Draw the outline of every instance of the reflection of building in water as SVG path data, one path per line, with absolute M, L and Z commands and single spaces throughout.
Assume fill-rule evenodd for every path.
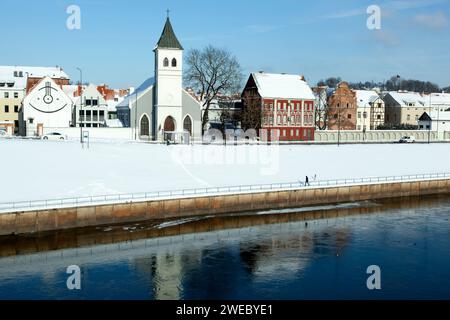
M 241 243 L 240 257 L 247 271 L 254 276 L 259 277 L 273 276 L 275 274 L 279 277 L 292 277 L 306 269 L 310 261 L 314 256 L 329 255 L 340 255 L 350 239 L 350 230 L 343 228 L 335 230 L 325 230 L 320 232 L 312 231 L 306 231 L 294 234 L 276 235 L 262 242 L 245 244 Z
M 172 248 L 163 248 L 149 258 L 138 258 L 133 260 L 132 262 L 143 278 L 151 283 L 150 287 L 152 288 L 155 300 L 178 300 L 182 299 L 182 281 L 187 268 L 193 265 L 198 265 L 201 261 L 201 251 L 194 251 L 184 254 L 179 246 Z

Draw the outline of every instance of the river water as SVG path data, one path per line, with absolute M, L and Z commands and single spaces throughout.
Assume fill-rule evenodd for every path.
M 450 196 L 420 197 L 305 208 L 295 210 L 273 211 L 223 217 L 208 217 L 167 222 L 152 222 L 122 226 L 114 226 L 55 233 L 0 238 L 0 299 L 399 299 L 450 299 Z M 367 289 L 367 267 L 372 265 L 380 266 L 381 290 Z M 81 290 L 69 290 L 66 283 L 69 276 L 65 270 L 72 265 L 80 266 Z

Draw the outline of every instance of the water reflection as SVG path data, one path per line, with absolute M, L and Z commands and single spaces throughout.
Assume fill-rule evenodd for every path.
M 275 213 L 265 212 L 258 215 L 231 215 L 227 217 L 208 217 L 197 220 L 181 220 L 163 224 L 157 221 L 125 226 L 112 226 L 39 235 L 0 238 L 0 298 L 113 299 L 243 299 L 360 298 L 380 298 L 450 297 L 450 274 L 448 270 L 450 238 L 449 233 L 450 197 L 436 197 L 399 199 L 376 202 L 367 202 L 323 208 Z M 369 292 L 365 287 L 365 268 L 372 263 L 383 265 L 385 289 L 381 292 Z M 69 292 L 65 285 L 66 278 L 65 267 L 74 263 L 83 269 L 83 291 Z M 414 274 L 418 271 L 424 273 L 420 279 Z

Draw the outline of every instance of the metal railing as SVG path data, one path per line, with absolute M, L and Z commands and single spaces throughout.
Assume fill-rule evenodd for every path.
M 0 212 L 12 212 L 43 209 L 51 209 L 71 207 L 87 206 L 107 204 L 115 204 L 137 202 L 166 199 L 174 199 L 190 197 L 198 197 L 212 195 L 223 195 L 272 191 L 278 191 L 338 186 L 362 185 L 366 184 L 399 182 L 429 180 L 438 180 L 450 178 L 450 173 L 437 173 L 433 174 L 425 174 L 373 177 L 311 181 L 307 183 L 300 181 L 288 183 L 277 183 L 253 185 L 228 186 L 224 187 L 211 187 L 170 191 L 164 191 L 122 194 L 115 194 L 81 197 L 39 200 L 12 202 L 0 203 Z

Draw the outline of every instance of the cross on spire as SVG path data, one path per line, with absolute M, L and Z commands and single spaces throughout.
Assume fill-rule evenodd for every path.
M 167 18 L 169 18 L 170 12 L 170 11 L 168 8 L 166 12 L 167 12 Z

